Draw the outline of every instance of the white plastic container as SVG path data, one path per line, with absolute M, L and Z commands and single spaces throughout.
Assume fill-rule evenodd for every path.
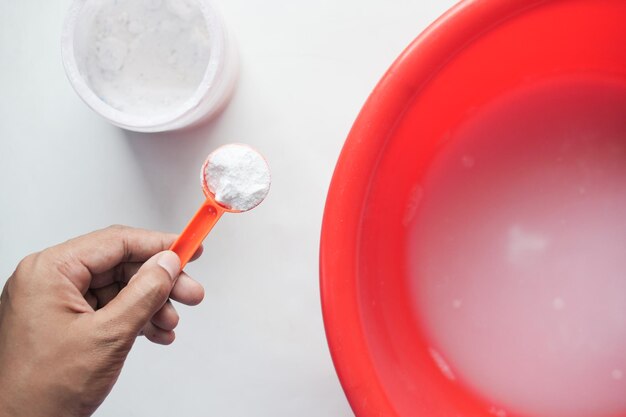
M 89 107 L 113 124 L 128 130 L 147 132 L 167 131 L 184 128 L 210 118 L 222 109 L 230 99 L 237 78 L 238 64 L 234 43 L 217 12 L 207 0 L 125 0 L 121 2 L 113 0 L 74 0 L 65 22 L 62 38 L 62 57 L 67 76 L 74 89 Z

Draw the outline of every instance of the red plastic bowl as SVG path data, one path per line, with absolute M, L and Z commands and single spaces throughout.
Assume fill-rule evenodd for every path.
M 343 388 L 356 415 L 360 417 L 403 416 L 491 416 L 485 404 L 444 378 L 427 351 L 427 345 L 412 316 L 407 287 L 406 230 L 402 223 L 404 213 L 411 200 L 411 191 L 448 132 L 471 115 L 472 111 L 527 83 L 545 80 L 560 74 L 589 74 L 626 80 L 626 0 L 467 0 L 459 4 L 434 23 L 409 46 L 391 67 L 366 102 L 351 131 L 339 158 L 328 195 L 322 228 L 320 262 L 321 293 L 325 326 L 332 357 Z

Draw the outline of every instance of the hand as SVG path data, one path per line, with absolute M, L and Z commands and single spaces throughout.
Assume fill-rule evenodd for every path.
M 117 226 L 113 226 L 69 241 L 29 256 L 22 260 L 4 287 L 0 301 L 0 416 L 52 416 L 75 417 L 91 415 L 109 393 L 118 377 L 126 357 L 138 335 L 142 334 L 155 343 L 168 344 L 173 342 L 179 317 L 168 298 L 190 305 L 198 304 L 204 296 L 203 287 L 180 270 L 180 261 L 175 253 L 166 250 L 174 241 L 175 235 Z

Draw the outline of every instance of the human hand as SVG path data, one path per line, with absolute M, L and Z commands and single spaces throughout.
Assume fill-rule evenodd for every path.
M 179 317 L 168 298 L 190 305 L 197 305 L 205 295 L 202 286 L 180 270 L 180 261 L 177 255 L 167 249 L 174 241 L 176 235 L 118 226 L 113 226 L 71 240 L 24 258 L 6 284 L 0 299 L 0 415 L 4 417 L 15 416 L 52 416 L 75 417 L 91 415 L 107 396 L 119 376 L 125 359 L 137 336 L 141 333 L 154 343 L 167 344 L 173 342 Z M 200 249 L 193 258 L 200 256 Z

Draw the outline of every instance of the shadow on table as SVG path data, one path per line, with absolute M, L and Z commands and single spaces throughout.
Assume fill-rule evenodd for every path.
M 192 192 L 196 192 L 199 202 L 203 198 L 200 183 L 200 169 L 207 155 L 219 144 L 215 134 L 221 118 L 217 117 L 205 123 L 189 128 L 177 131 L 154 133 L 144 133 L 124 131 L 129 146 L 135 156 L 137 165 L 144 177 L 145 182 L 161 215 L 171 218 L 176 216 L 175 208 L 181 205 L 178 200 Z

